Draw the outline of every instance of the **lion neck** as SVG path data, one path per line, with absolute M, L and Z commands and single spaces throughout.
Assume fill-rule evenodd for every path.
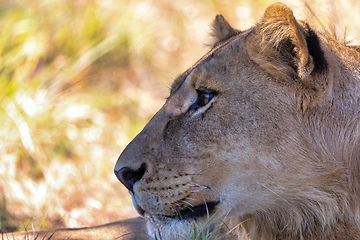
M 333 59 L 329 59 L 331 74 L 334 81 L 329 95 L 330 101 L 325 100 L 308 108 L 301 117 L 305 127 L 300 140 L 313 155 L 305 156 L 311 160 L 319 163 L 326 162 L 333 166 L 328 172 L 324 171 L 316 178 L 321 182 L 325 182 L 324 186 L 319 186 L 318 192 L 314 191 L 312 195 L 299 195 L 299 199 L 303 199 L 302 203 L 295 200 L 289 204 L 277 209 L 270 209 L 242 217 L 231 222 L 230 226 L 235 227 L 239 225 L 241 239 L 253 240 L 258 239 L 274 240 L 297 239 L 360 239 L 360 204 L 358 200 L 360 196 L 360 75 L 360 55 L 358 50 L 349 49 L 351 55 L 346 61 L 337 55 Z M 315 201 L 316 197 L 321 198 L 321 193 L 325 198 L 326 194 L 332 195 L 325 202 Z
M 259 213 L 256 215 L 250 215 L 245 217 L 240 220 L 241 224 L 240 230 L 240 239 L 253 240 L 266 240 L 281 240 L 304 239 L 340 239 L 345 240 L 356 239 L 360 238 L 359 226 L 352 220 L 347 217 L 346 218 L 342 217 L 336 220 L 336 222 L 328 222 L 324 219 L 320 219 L 316 213 L 304 211 L 300 213 L 292 212 L 297 216 L 290 216 L 291 214 L 284 214 L 284 212 L 277 211 L 271 214 L 267 213 Z M 267 216 L 273 216 L 270 218 Z

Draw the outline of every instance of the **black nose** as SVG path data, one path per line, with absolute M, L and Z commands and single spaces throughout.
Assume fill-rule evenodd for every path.
M 124 167 L 122 168 L 118 171 L 114 171 L 116 176 L 119 180 L 126 188 L 132 192 L 133 192 L 133 185 L 142 178 L 145 172 L 146 168 L 146 164 L 144 162 L 139 169 L 135 170 L 132 169 L 128 167 Z

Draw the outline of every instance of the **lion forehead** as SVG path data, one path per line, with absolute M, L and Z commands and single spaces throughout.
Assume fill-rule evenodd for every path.
M 174 94 L 180 87 L 192 71 L 200 66 L 205 64 L 213 59 L 215 55 L 219 53 L 223 55 L 226 54 L 227 57 L 229 52 L 225 53 L 223 52 L 227 48 L 231 48 L 231 44 L 235 42 L 239 42 L 240 39 L 245 39 L 249 34 L 255 30 L 255 28 L 254 27 L 244 31 L 239 31 L 235 34 L 221 42 L 216 43 L 211 49 L 208 53 L 207 53 L 201 58 L 190 68 L 183 73 L 173 81 L 170 91 L 170 96 Z M 218 61 L 219 64 L 223 61 Z M 228 58 L 229 61 L 232 58 Z

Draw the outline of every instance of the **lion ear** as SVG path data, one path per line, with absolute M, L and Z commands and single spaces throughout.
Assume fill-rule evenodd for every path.
M 239 31 L 231 27 L 230 25 L 225 19 L 222 15 L 217 15 L 213 23 L 212 28 L 212 35 L 215 39 L 214 38 L 214 43 L 211 45 L 215 46 L 219 43 L 226 40 L 239 33 Z
M 276 79 L 287 77 L 292 79 L 296 78 L 302 81 L 306 88 L 314 89 L 318 86 L 311 80 L 310 76 L 327 68 L 327 64 L 316 33 L 306 24 L 296 21 L 292 11 L 285 5 L 281 3 L 276 3 L 267 8 L 261 21 L 257 24 L 255 37 L 254 41 L 250 40 L 248 45 L 250 54 L 254 56 L 254 60 L 264 67 L 270 74 L 275 75 Z

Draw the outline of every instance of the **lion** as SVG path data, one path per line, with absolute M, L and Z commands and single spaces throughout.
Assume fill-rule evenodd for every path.
M 307 23 L 296 20 L 291 10 L 280 2 L 268 7 L 260 22 L 250 30 L 240 31 L 232 28 L 221 15 L 217 16 L 213 28 L 217 40 L 212 49 L 193 66 L 176 79 L 172 85 L 169 97 L 164 105 L 121 154 L 115 166 L 115 174 L 131 193 L 134 206 L 140 215 L 146 217 L 148 233 L 155 239 L 173 239 L 187 234 L 197 228 L 207 227 L 211 230 L 222 231 L 225 237 L 243 239 L 360 239 L 360 51 L 358 47 L 342 45 L 332 37 L 315 31 Z
M 360 48 L 341 43 L 329 34 L 317 32 L 307 22 L 296 20 L 291 9 L 280 3 L 276 3 L 267 8 L 263 17 L 255 26 L 245 31 L 235 30 L 220 14 L 216 17 L 213 27 L 216 41 L 210 51 L 174 81 L 171 87 L 170 94 L 164 105 L 121 154 L 115 166 L 115 175 L 130 192 L 134 207 L 141 216 L 145 217 L 148 234 L 152 239 L 183 239 L 201 229 L 206 229 L 206 234 L 212 233 L 222 239 L 360 239 Z
M 263 17 L 256 26 L 245 31 L 236 30 L 219 14 L 213 24 L 215 41 L 210 51 L 174 81 L 165 104 L 120 155 L 114 170 L 117 177 L 130 192 L 135 209 L 142 217 L 89 228 L 3 234 L 4 239 L 23 239 L 33 235 L 46 239 L 196 239 L 275 239 L 360 239 L 360 47 L 341 44 L 331 35 L 315 31 L 308 23 L 296 20 L 291 10 L 279 2 L 268 7 Z

